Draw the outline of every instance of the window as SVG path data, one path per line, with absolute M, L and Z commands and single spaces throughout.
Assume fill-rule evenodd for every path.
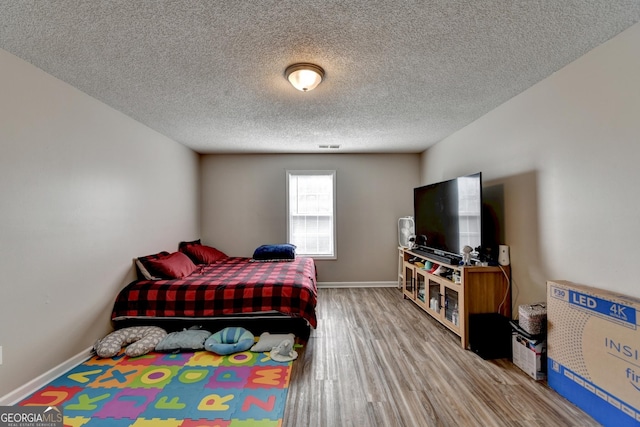
M 288 242 L 296 245 L 296 253 L 300 255 L 309 256 L 316 258 L 336 258 L 336 235 L 335 214 L 336 210 L 335 195 L 335 185 L 336 171 L 287 171 L 287 222 Z
M 479 210 L 481 205 L 481 189 L 479 179 L 472 177 L 461 177 L 457 179 L 459 231 L 460 243 L 460 250 L 466 245 L 475 248 L 481 245 L 481 211 Z

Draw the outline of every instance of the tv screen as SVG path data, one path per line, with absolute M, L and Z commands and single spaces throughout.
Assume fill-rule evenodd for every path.
M 471 175 L 420 187 L 414 189 L 414 211 L 416 236 L 416 242 L 421 249 L 429 250 L 436 254 L 459 256 L 462 252 L 462 248 L 467 245 L 475 249 L 482 246 L 482 185 L 481 172 Z

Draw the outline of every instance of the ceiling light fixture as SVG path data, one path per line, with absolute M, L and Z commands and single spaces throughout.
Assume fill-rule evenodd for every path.
M 320 67 L 314 64 L 306 63 L 295 63 L 286 68 L 285 72 L 285 76 L 290 83 L 297 89 L 304 92 L 311 91 L 319 85 L 324 76 L 324 70 Z

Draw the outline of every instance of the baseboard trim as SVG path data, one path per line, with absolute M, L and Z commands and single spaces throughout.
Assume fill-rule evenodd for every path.
M 9 406 L 14 405 L 61 375 L 88 359 L 92 354 L 93 347 L 89 347 L 34 379 L 4 396 L 0 397 L 0 406 Z
M 366 288 L 389 287 L 397 287 L 398 285 L 397 281 L 376 281 L 374 282 L 318 282 L 317 287 L 320 288 Z

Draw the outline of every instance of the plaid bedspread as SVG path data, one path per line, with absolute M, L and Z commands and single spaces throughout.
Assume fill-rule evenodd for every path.
M 132 317 L 212 317 L 235 314 L 274 311 L 293 317 L 301 317 L 307 320 L 314 329 L 317 325 L 316 310 L 317 296 L 315 264 L 312 258 L 297 258 L 291 262 L 250 262 L 248 258 L 232 257 L 218 263 L 200 266 L 197 271 L 185 278 L 170 280 L 137 280 L 125 287 L 117 296 L 112 313 L 112 320 L 119 320 Z

